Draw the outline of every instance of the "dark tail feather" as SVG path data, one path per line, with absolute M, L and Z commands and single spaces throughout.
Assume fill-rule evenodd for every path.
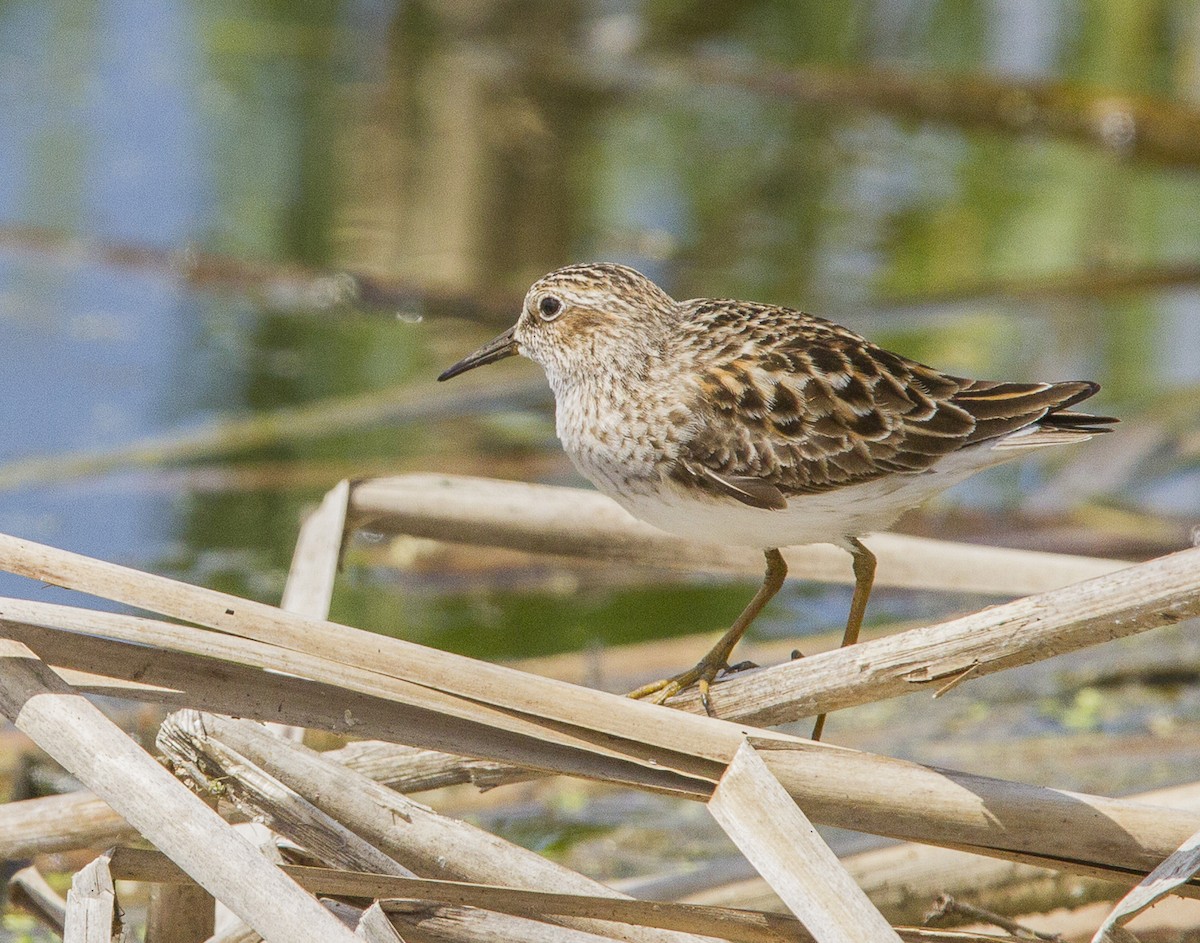
M 1118 421 L 1113 417 L 1097 416 L 1071 411 L 1070 407 L 1091 397 L 1099 390 L 1099 385 L 1089 381 L 1073 381 L 1029 384 L 976 381 L 952 398 L 952 402 L 969 412 L 976 420 L 976 428 L 967 441 L 971 443 L 1000 438 L 1030 427 L 1036 427 L 1038 432 L 1030 431 L 1029 438 L 1015 437 L 1011 445 L 1031 446 L 1069 440 L 1074 436 L 1082 437 L 1109 431 L 1106 426 Z M 1047 433 L 1039 439 L 1033 438 L 1041 431 Z

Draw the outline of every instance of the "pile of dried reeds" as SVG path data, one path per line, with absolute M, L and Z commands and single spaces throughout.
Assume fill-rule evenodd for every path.
M 206 940 L 334 941 L 342 939 L 582 941 L 992 939 L 962 932 L 893 928 L 862 888 L 872 889 L 871 862 L 915 853 L 903 845 L 839 864 L 808 820 L 937 846 L 911 867 L 982 884 L 1034 880 L 1045 869 L 1129 886 L 1160 870 L 1119 905 L 1096 939 L 1122 940 L 1124 919 L 1167 890 L 1192 896 L 1200 803 L 1194 794 L 1123 801 L 948 771 L 797 738 L 760 727 L 920 690 L 940 692 L 969 679 L 1200 615 L 1200 548 L 1136 565 L 893 537 L 873 538 L 881 583 L 1024 595 L 966 617 L 736 676 L 714 688 L 715 720 L 686 695 L 671 710 L 325 622 L 343 537 L 356 527 L 564 554 L 613 557 L 664 566 L 757 572 L 757 553 L 688 545 L 639 524 L 598 495 L 563 489 L 441 477 L 411 476 L 336 487 L 303 527 L 282 606 L 277 608 L 1 535 L 0 568 L 177 620 L 173 622 L 14 599 L 0 600 L 0 711 L 92 791 L 0 807 L 0 854 L 9 861 L 45 851 L 118 845 L 78 873 L 64 905 L 30 868 L 13 878 L 12 892 L 72 941 L 121 939 L 113 879 L 152 883 L 146 939 L 152 943 Z M 549 773 L 568 774 L 702 801 L 794 916 L 708 905 L 640 901 L 405 797 L 403 793 L 472 779 L 495 783 Z M 102 694 L 180 709 L 161 726 L 157 744 L 174 774 L 114 725 L 84 695 Z M 796 576 L 845 580 L 849 564 L 820 547 L 788 553 Z M 357 737 L 342 749 L 320 754 L 254 720 Z M 215 936 L 213 897 L 244 922 Z

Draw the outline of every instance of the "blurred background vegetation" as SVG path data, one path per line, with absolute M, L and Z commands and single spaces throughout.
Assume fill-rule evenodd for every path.
M 678 296 L 736 296 L 788 304 L 839 320 L 909 355 L 962 374 L 1005 379 L 1099 379 L 1098 408 L 1125 420 L 1104 442 L 983 474 L 904 522 L 910 532 L 1086 553 L 1147 556 L 1189 544 L 1200 500 L 1200 11 L 1194 2 L 987 0 L 465 2 L 205 0 L 145 6 L 127 1 L 1 0 L 0 10 L 0 392 L 0 530 L 258 598 L 278 601 L 301 513 L 339 478 L 435 470 L 581 485 L 553 439 L 552 402 L 536 367 L 512 361 L 491 369 L 485 396 L 433 385 L 437 372 L 513 321 L 529 282 L 571 260 L 616 260 L 637 266 Z M 483 554 L 358 536 L 334 601 L 335 619 L 484 657 L 509 658 L 717 627 L 737 613 L 750 588 Z M 755 631 L 786 638 L 842 624 L 849 591 L 795 583 Z M 933 618 L 980 601 L 880 591 L 872 619 Z M 1026 715 L 1026 726 L 1108 723 L 1066 696 L 1067 712 Z M 0 593 L 65 596 L 4 576 Z

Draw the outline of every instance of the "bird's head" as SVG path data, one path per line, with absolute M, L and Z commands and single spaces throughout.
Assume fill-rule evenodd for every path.
M 668 318 L 677 303 L 652 281 L 632 268 L 613 263 L 585 263 L 563 267 L 541 278 L 530 287 L 515 326 L 443 372 L 438 379 L 445 380 L 480 366 L 520 353 L 540 363 L 551 377 L 575 375 L 605 362 L 607 358 L 621 359 L 626 355 L 644 353 L 654 342 L 653 324 Z

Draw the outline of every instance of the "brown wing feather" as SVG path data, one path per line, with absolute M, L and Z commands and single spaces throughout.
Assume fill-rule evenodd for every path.
M 1109 419 L 1068 412 L 1056 413 L 1094 394 L 1097 385 L 1084 382 L 1019 384 L 976 381 L 951 376 L 881 349 L 843 327 L 793 311 L 737 302 L 698 302 L 686 339 L 698 368 L 699 384 L 692 406 L 696 431 L 683 445 L 670 474 L 683 483 L 757 507 L 779 507 L 780 497 L 823 492 L 893 474 L 923 472 L 954 451 L 1040 423 L 1060 430 L 1091 434 Z M 754 480 L 769 487 L 765 492 L 750 485 Z

